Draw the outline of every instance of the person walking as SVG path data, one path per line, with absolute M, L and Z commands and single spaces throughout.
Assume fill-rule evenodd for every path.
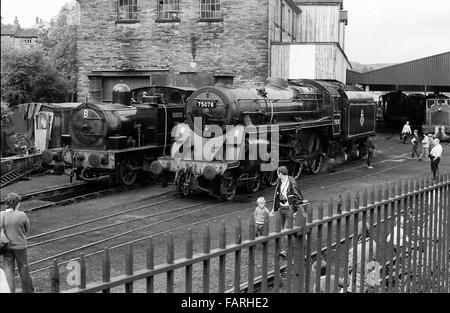
M 414 130 L 414 136 L 411 140 L 412 146 L 413 144 L 412 148 L 411 159 L 414 159 L 414 157 L 416 154 L 420 162 L 420 155 L 418 151 L 419 147 L 420 138 L 418 132 L 418 130 Z
M 426 134 L 423 135 L 422 144 L 422 150 L 418 161 L 422 161 L 426 161 L 426 157 L 427 158 L 430 151 L 429 152 L 430 141 L 429 136 Z M 424 159 L 425 156 L 425 160 Z
M 367 140 L 366 144 L 368 153 L 367 162 L 367 166 L 369 169 L 373 169 L 372 162 L 374 155 L 376 147 L 374 139 L 375 137 L 372 135 L 368 137 Z
M 405 143 L 406 145 L 406 141 L 409 135 L 411 135 L 412 132 L 410 126 L 409 121 L 406 121 L 405 125 L 403 127 L 401 134 L 401 139 L 404 145 Z
M 273 212 L 269 211 L 267 207 L 266 206 L 266 201 L 264 197 L 259 197 L 257 200 L 257 206 L 254 212 L 255 227 L 256 237 L 263 236 L 264 234 L 264 226 L 269 217 L 273 216 Z
M 439 167 L 440 160 L 442 155 L 443 149 L 440 143 L 440 139 L 434 139 L 434 143 L 433 148 L 430 153 L 431 166 L 431 170 L 433 174 L 433 179 L 436 180 L 438 175 Z
M 307 218 L 307 200 L 305 200 L 300 189 L 297 184 L 296 180 L 292 177 L 288 176 L 288 170 L 286 166 L 282 166 L 277 169 L 278 178 L 278 182 L 275 189 L 272 213 L 273 212 L 279 212 L 281 220 L 281 227 L 285 228 L 288 221 L 294 219 L 298 211 L 300 211 L 304 218 Z M 287 257 L 287 252 L 284 250 L 279 254 L 283 257 Z
M 19 211 L 21 197 L 15 193 L 11 193 L 6 196 L 5 203 L 6 210 L 0 214 L 4 220 L 4 232 L 10 243 L 2 250 L 4 269 L 11 293 L 15 293 L 15 286 L 14 275 L 16 263 L 18 268 L 22 284 L 22 293 L 34 293 L 34 290 L 31 278 L 28 270 L 27 241 L 25 235 L 30 231 L 30 223 L 25 213 Z

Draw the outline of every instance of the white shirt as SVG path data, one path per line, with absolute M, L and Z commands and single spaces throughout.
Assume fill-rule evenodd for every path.
M 284 180 L 286 181 L 281 180 L 280 193 L 285 197 L 286 201 L 288 198 L 287 194 L 287 190 L 289 186 L 289 179 Z M 285 204 L 282 204 L 280 203 L 281 206 L 285 207 L 289 206 L 288 200 Z
M 403 126 L 402 133 L 407 133 L 411 134 L 412 132 L 410 127 L 411 126 L 406 124 Z
M 430 153 L 430 154 L 436 158 L 441 158 L 441 157 L 443 150 L 441 144 L 438 144 L 434 146 Z
M 428 148 L 430 143 L 430 140 L 428 136 L 424 136 L 423 140 L 422 141 L 423 146 L 424 148 Z

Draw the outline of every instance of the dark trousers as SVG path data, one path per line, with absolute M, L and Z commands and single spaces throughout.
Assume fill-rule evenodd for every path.
M 438 168 L 440 162 L 440 158 L 435 158 L 435 159 L 431 161 L 431 170 L 433 174 L 433 178 L 436 179 L 438 170 L 439 170 L 439 166 Z
M 413 145 L 412 151 L 411 158 L 415 158 L 414 157 L 416 154 L 420 160 L 420 153 L 418 151 L 419 146 L 417 145 Z
M 285 208 L 280 206 L 279 210 L 281 219 L 281 229 L 286 228 L 287 224 L 287 223 L 291 218 L 293 221 L 293 209 L 292 211 L 289 207 Z
M 368 151 L 367 164 L 369 166 L 371 166 L 374 154 L 374 151 L 370 151 L 370 150 Z
M 14 280 L 15 264 L 17 261 L 17 265 L 21 279 L 22 285 L 22 293 L 34 293 L 32 282 L 27 266 L 28 264 L 27 249 L 15 250 L 5 249 L 3 256 L 4 270 L 11 292 L 14 293 L 15 291 L 15 282 Z
M 292 221 L 291 223 L 292 227 L 294 222 L 293 219 L 293 210 L 290 208 L 289 207 L 285 208 L 281 206 L 280 205 L 279 211 L 281 223 L 281 229 L 286 228 L 288 224 L 288 221 Z M 286 240 L 283 250 L 287 252 L 289 248 Z

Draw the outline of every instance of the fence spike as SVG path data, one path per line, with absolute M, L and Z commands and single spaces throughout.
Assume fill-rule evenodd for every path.
M 360 205 L 360 191 L 358 190 L 356 194 L 355 201 L 355 210 L 359 209 Z
M 319 220 L 323 220 L 324 218 L 324 210 L 323 201 L 321 201 L 318 212 L 318 218 Z
M 168 237 L 167 244 L 167 263 L 169 264 L 173 264 L 174 262 L 174 237 L 173 233 L 170 233 Z
M 189 228 L 187 232 L 186 243 L 186 257 L 187 259 L 191 259 L 193 256 L 193 241 L 192 228 Z
M 383 200 L 383 186 L 381 185 L 379 185 L 378 188 L 377 198 L 378 202 L 382 202 Z
M 104 251 L 104 255 L 102 267 L 103 267 L 103 282 L 110 282 L 110 253 L 108 248 L 106 247 Z
M 280 233 L 282 228 L 281 225 L 281 215 L 279 211 L 275 212 L 275 232 Z
M 237 244 L 241 244 L 242 242 L 242 223 L 240 215 L 238 218 L 237 225 L 235 229 L 235 243 Z
M 220 234 L 219 247 L 221 249 L 225 249 L 226 247 L 226 228 L 225 221 L 222 221 L 222 225 L 220 230 Z
M 256 235 L 255 231 L 256 233 L 254 215 L 252 215 L 249 222 L 249 240 L 254 240 L 256 236 Z
M 264 236 L 268 236 L 269 234 L 269 220 L 267 217 L 264 221 L 263 234 Z
M 366 187 L 363 192 L 363 206 L 366 207 L 367 207 L 368 203 L 368 192 Z
M 56 258 L 53 263 L 51 281 L 51 292 L 54 293 L 59 293 L 60 291 L 60 274 L 58 264 Z
M 352 194 L 348 193 L 346 199 L 346 203 L 345 210 L 346 212 L 350 212 L 351 210 L 351 195 Z
M 204 254 L 209 254 L 210 252 L 211 239 L 210 230 L 209 224 L 207 224 L 205 228 L 204 238 L 203 243 L 203 250 Z
M 370 202 L 371 204 L 375 204 L 376 200 L 375 196 L 376 194 L 376 186 L 374 186 L 376 185 L 372 186 L 370 197 Z
M 337 212 L 338 214 L 342 214 L 342 201 L 343 203 L 342 195 L 339 195 L 338 200 L 337 208 Z
M 384 194 L 384 199 L 385 201 L 389 200 L 390 194 L 389 183 L 387 182 L 385 187 Z
M 133 248 L 132 244 L 129 244 L 128 247 L 126 254 L 126 275 L 130 276 L 133 275 Z
M 333 197 L 330 197 L 328 208 L 328 217 L 332 217 L 333 215 L 333 209 L 334 203 L 333 205 L 334 200 L 333 202 Z
M 80 282 L 79 289 L 85 289 L 86 287 L 86 266 L 85 262 L 84 255 L 83 253 L 80 253 L 79 264 L 80 262 Z
M 151 269 L 150 270 L 154 268 L 154 250 L 153 239 L 151 236 L 149 239 L 147 250 L 147 269 Z

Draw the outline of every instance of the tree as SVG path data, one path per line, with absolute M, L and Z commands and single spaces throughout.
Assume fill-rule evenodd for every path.
M 76 8 L 74 2 L 72 4 L 64 4 L 55 20 L 52 20 L 50 27 L 46 32 L 42 34 L 41 42 L 47 56 L 55 68 L 57 72 L 63 75 L 68 84 L 69 91 L 72 97 L 72 101 L 75 101 L 75 98 L 77 90 L 77 84 L 78 66 L 77 55 L 76 26 L 73 20 Z
M 21 51 L 12 49 L 11 50 L 2 52 L 1 57 L 2 68 L 1 87 L 1 100 L 13 106 L 23 103 L 35 101 L 36 102 L 67 102 L 70 98 L 68 82 L 65 78 L 60 76 L 52 65 L 50 60 L 44 56 L 43 50 L 38 49 Z
M 13 113 L 8 104 L 3 102 L 1 102 L 1 122 L 0 127 L 3 129 L 10 127 L 11 125 Z

